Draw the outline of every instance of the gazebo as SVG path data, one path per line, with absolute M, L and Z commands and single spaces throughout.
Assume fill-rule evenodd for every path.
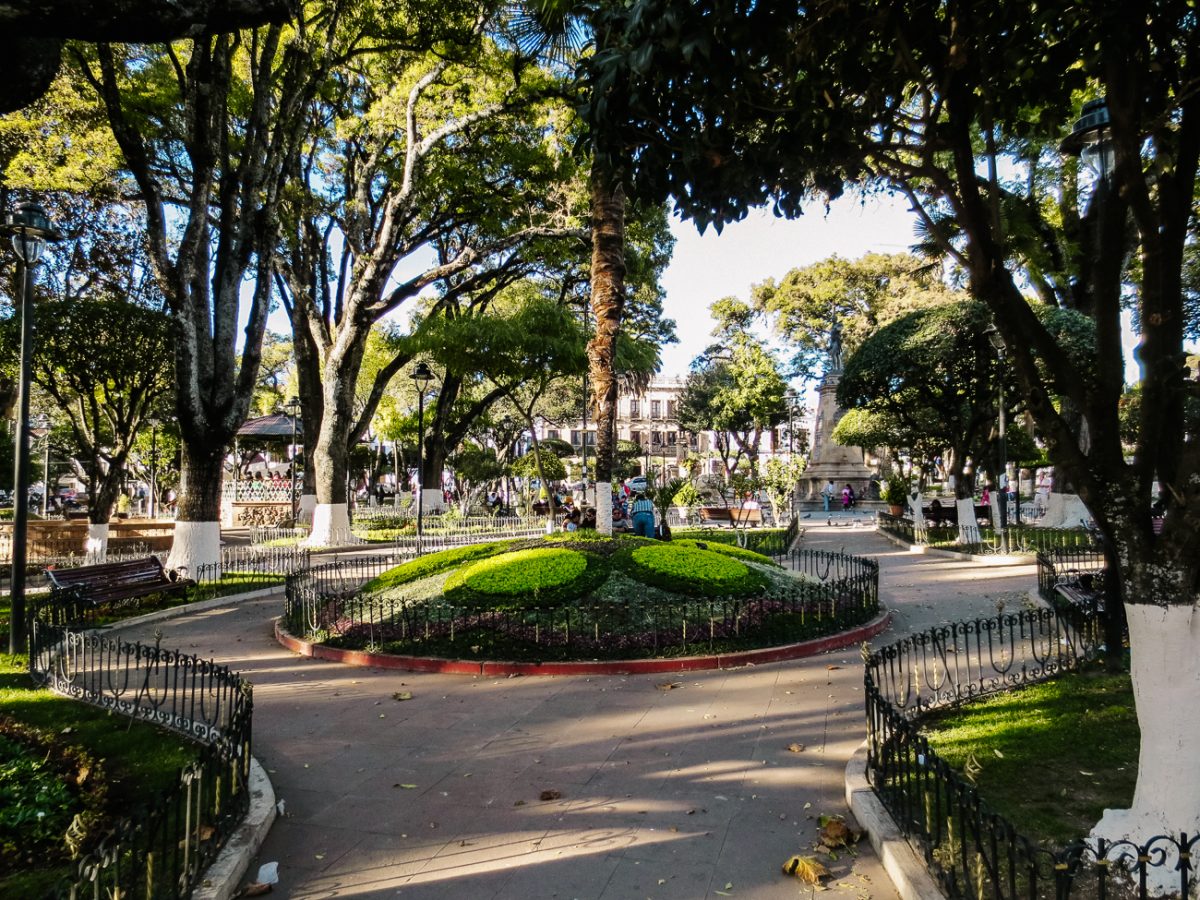
M 234 441 L 234 478 L 232 489 L 227 495 L 228 504 L 223 503 L 223 518 L 228 528 L 243 525 L 272 525 L 294 517 L 293 483 L 285 487 L 255 485 L 256 491 L 251 495 L 241 489 L 238 474 L 240 458 L 239 438 L 250 438 L 267 442 L 281 440 L 292 445 L 292 459 L 294 464 L 296 441 L 304 433 L 299 417 L 282 412 L 246 420 L 237 432 Z

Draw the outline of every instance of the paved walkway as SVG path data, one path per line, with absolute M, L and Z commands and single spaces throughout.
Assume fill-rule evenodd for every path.
M 277 896 L 296 898 L 596 898 L 600 900 L 810 897 L 811 890 L 779 872 L 785 858 L 813 847 L 819 813 L 845 813 L 842 769 L 864 735 L 860 654 L 854 648 L 800 661 L 683 676 L 579 677 L 491 679 L 359 669 L 300 658 L 282 650 L 271 637 L 271 619 L 281 611 L 277 597 L 160 623 L 164 644 L 220 661 L 245 674 L 255 685 L 255 754 L 267 769 L 285 808 L 255 862 L 279 861 Z M 861 524 L 826 525 L 823 518 L 808 531 L 805 545 L 880 558 L 883 600 L 896 611 L 897 627 L 876 642 L 942 621 L 994 614 L 998 598 L 1012 604 L 1034 585 L 1033 566 L 1001 568 L 908 554 Z M 895 892 L 866 845 L 857 854 L 832 862 L 829 898 L 895 898 Z

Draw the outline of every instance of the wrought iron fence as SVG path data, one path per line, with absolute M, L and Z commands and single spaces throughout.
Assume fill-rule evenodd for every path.
M 1078 581 L 1080 574 L 1100 575 L 1105 569 L 1106 563 L 1102 552 L 1097 549 L 1054 549 L 1038 553 L 1036 558 L 1039 595 L 1049 603 L 1055 603 L 1055 588 L 1062 584 Z
M 36 680 L 59 693 L 124 716 L 166 727 L 203 745 L 197 759 L 181 770 L 177 784 L 168 794 L 152 801 L 143 813 L 124 819 L 73 862 L 71 874 L 55 890 L 59 898 L 112 897 L 156 899 L 188 897 L 220 847 L 245 816 L 249 803 L 248 783 L 251 754 L 252 687 L 227 668 L 194 656 L 101 634 L 50 624 L 35 609 L 30 634 L 30 669 Z
M 1032 900 L 1119 896 L 1116 872 L 1125 873 L 1129 895 L 1147 898 L 1148 871 L 1157 867 L 1177 872 L 1181 896 L 1191 897 L 1191 860 L 1200 836 L 1160 835 L 1142 845 L 1081 838 L 1058 850 L 1041 846 L 1018 833 L 1011 823 L 989 809 L 974 786 L 936 754 L 918 728 L 928 713 L 960 702 L 1074 671 L 1098 657 L 1102 638 L 1099 621 L 1093 617 L 1060 617 L 1051 610 L 1037 610 L 939 627 L 905 639 L 867 656 L 864 676 L 868 734 L 868 771 L 875 791 L 905 835 L 915 843 L 949 898 Z
M 1058 550 L 1086 550 L 1094 547 L 1096 540 L 1094 532 L 1085 528 L 1046 528 L 1024 524 L 1011 524 L 1003 533 L 990 525 L 969 525 L 960 530 L 955 524 L 924 525 L 917 527 L 911 519 L 879 512 L 877 523 L 879 529 L 907 543 L 982 555 L 1012 554 L 1027 555 Z
M 631 597 L 609 602 L 488 610 L 359 590 L 364 583 L 395 565 L 395 557 L 352 557 L 288 576 L 284 618 L 292 634 L 345 646 L 384 648 L 390 652 L 441 656 L 546 660 L 565 658 L 625 658 L 691 655 L 781 644 L 832 633 L 870 620 L 878 611 L 878 568 L 874 561 L 819 551 L 798 551 L 793 554 L 793 567 L 811 578 L 798 581 L 794 588 L 759 597 L 677 600 Z

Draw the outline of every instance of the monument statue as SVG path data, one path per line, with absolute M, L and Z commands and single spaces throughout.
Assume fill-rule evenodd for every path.
M 832 326 L 829 341 L 829 363 L 828 372 L 842 372 L 843 364 L 842 330 L 840 322 L 835 321 Z

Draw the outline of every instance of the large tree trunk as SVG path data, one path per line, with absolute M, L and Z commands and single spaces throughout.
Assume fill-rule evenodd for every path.
M 168 568 L 184 570 L 187 577 L 197 579 L 202 576 L 220 578 L 220 507 L 225 449 L 220 442 L 193 440 L 183 442 L 181 449 L 182 458 L 180 496 L 171 552 L 167 564 Z
M 592 248 L 591 285 L 591 306 L 597 329 L 588 346 L 589 376 L 592 387 L 597 427 L 596 466 L 597 530 L 604 534 L 612 534 L 611 494 L 615 452 L 614 431 L 618 388 L 614 370 L 616 344 L 621 322 L 625 298 L 624 222 L 625 198 L 623 187 L 612 174 L 594 164 L 591 175 Z
M 304 545 L 312 547 L 327 547 L 359 542 L 351 533 L 348 511 L 349 437 L 353 424 L 354 389 L 361 362 L 361 342 L 347 341 L 351 349 L 344 355 L 330 353 L 326 360 L 322 415 L 319 432 L 309 460 L 314 470 L 316 497 L 311 533 Z
M 1195 604 L 1162 606 L 1140 603 L 1126 605 L 1131 651 L 1131 671 L 1137 716 L 1141 733 L 1137 784 L 1130 809 L 1108 809 L 1091 834 L 1112 841 L 1128 840 L 1140 847 L 1159 835 L 1177 836 L 1184 831 L 1190 838 L 1200 832 L 1200 779 L 1187 775 L 1194 770 L 1196 748 L 1200 746 L 1200 717 L 1189 713 L 1200 678 L 1200 608 Z M 1167 853 L 1162 865 L 1147 867 L 1149 893 L 1157 897 L 1179 890 L 1178 854 L 1165 839 L 1154 846 Z

